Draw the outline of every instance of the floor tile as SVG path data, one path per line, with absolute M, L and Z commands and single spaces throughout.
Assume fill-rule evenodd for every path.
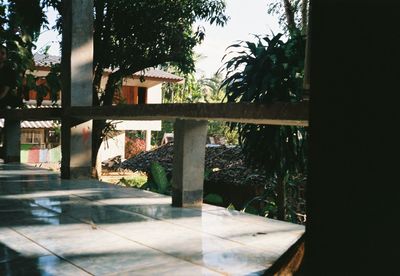
M 49 251 L 46 250 L 30 240 L 11 229 L 7 228 L 0 228 L 0 262 L 8 261 L 20 257 L 24 257 L 29 258 L 47 255 L 49 255 Z
M 142 276 L 152 275 L 156 276 L 163 275 L 186 276 L 195 275 L 203 275 L 205 276 L 224 275 L 222 274 L 204 267 L 187 262 L 177 260 L 172 262 L 161 265 L 155 264 L 151 264 L 150 266 L 139 269 L 129 271 L 121 272 L 114 274 L 106 275 L 109 276 L 126 276 L 135 275 Z
M 74 275 L 78 276 L 83 275 L 90 275 L 90 274 L 79 268 L 55 256 L 42 256 L 37 258 L 21 258 L 13 260 L 9 262 L 0 263 L 0 275 L 4 275 L 11 276 L 19 275 L 23 276 L 27 275 L 31 276 L 40 275 L 69 276 Z
M 23 166 L 0 165 L 0 275 L 82 275 L 86 273 L 97 275 L 259 275 L 268 267 L 292 244 L 304 233 L 304 226 L 272 220 L 205 204 L 203 209 L 177 208 L 171 206 L 171 197 L 146 191 L 116 186 L 94 180 L 62 180 L 56 175 Z
M 227 249 L 223 249 L 218 251 L 212 252 L 205 254 L 200 258 L 196 258 L 192 260 L 193 262 L 206 267 L 226 274 L 233 275 L 262 275 L 268 266 L 272 265 L 273 261 L 275 260 L 275 256 L 266 255 L 263 251 L 251 248 L 246 248 L 242 246 L 235 248 Z

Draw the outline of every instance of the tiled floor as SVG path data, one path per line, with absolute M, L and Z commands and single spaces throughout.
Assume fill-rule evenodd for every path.
M 304 231 L 305 227 L 228 210 L 206 204 L 200 209 L 175 208 L 170 206 L 171 201 L 170 197 L 145 191 L 118 187 L 92 180 L 60 180 L 57 174 L 47 171 L 21 165 L 8 165 L 0 164 L 0 275 L 222 275 L 260 275 L 291 245 L 299 238 Z

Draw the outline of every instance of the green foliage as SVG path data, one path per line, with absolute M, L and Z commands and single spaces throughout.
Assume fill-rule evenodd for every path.
M 165 133 L 172 133 L 173 131 L 173 123 L 174 122 L 170 121 L 163 120 L 161 124 L 161 131 L 153 131 L 151 141 L 152 145 L 161 145 L 161 142 L 163 137 Z
M 246 102 L 269 103 L 275 101 L 293 102 L 302 100 L 302 79 L 303 75 L 305 42 L 303 37 L 299 34 L 294 37 L 289 39 L 286 43 L 281 40 L 282 34 L 278 34 L 271 39 L 267 37 L 262 38 L 258 37 L 257 43 L 245 41 L 239 44 L 232 45 L 228 48 L 238 48 L 241 50 L 238 55 L 232 58 L 225 63 L 226 77 L 222 84 L 226 89 L 226 95 L 228 102 Z
M 201 39 L 203 35 L 202 30 L 192 31 L 192 26 L 196 20 L 201 19 L 219 25 L 224 25 L 226 18 L 223 12 L 225 5 L 224 1 L 215 0 L 187 1 L 147 1 L 143 0 L 137 1 L 122 0 L 118 1 L 95 1 L 96 10 L 95 27 L 95 35 L 97 42 L 101 43 L 106 54 L 100 59 L 107 63 L 109 67 L 115 68 L 124 65 L 121 58 L 139 63 L 148 62 L 153 63 L 138 69 L 143 69 L 151 65 L 155 65 L 166 62 L 172 62 L 184 71 L 188 72 L 193 70 L 192 55 L 192 49 Z M 99 41 L 99 37 L 113 39 Z
M 222 205 L 223 203 L 223 199 L 220 195 L 211 193 L 209 194 L 208 195 L 204 197 L 204 201 L 207 203 L 215 205 Z
M 197 81 L 193 73 L 182 74 L 177 71 L 171 71 L 175 74 L 180 75 L 184 78 L 184 83 L 164 83 L 162 87 L 163 99 L 163 103 L 191 103 L 204 102 L 201 86 Z
M 226 62 L 227 76 L 223 84 L 226 88 L 226 96 L 229 102 L 244 102 L 269 103 L 277 101 L 286 102 L 297 102 L 302 100 L 302 79 L 304 63 L 304 38 L 299 34 L 285 42 L 281 41 L 281 35 L 279 34 L 270 39 L 268 37 L 258 38 L 258 43 L 246 42 L 230 46 L 242 48 L 241 54 Z M 251 165 L 265 169 L 268 175 L 273 177 L 277 174 L 284 175 L 288 172 L 304 171 L 306 167 L 306 149 L 307 133 L 305 129 L 300 127 L 243 124 L 233 125 L 238 127 L 239 135 L 239 141 L 247 156 L 247 160 Z
M 287 175 L 285 190 L 286 188 L 287 211 L 286 220 L 294 223 L 303 224 L 305 221 L 305 199 L 304 188 L 306 180 L 306 176 L 298 174 L 300 175 Z M 278 213 L 276 185 L 277 185 L 276 179 L 271 179 L 265 186 L 262 194 L 251 199 L 244 205 L 241 211 L 262 216 L 276 219 Z
M 43 11 L 43 6 L 40 0 L 24 1 L 11 0 L 7 1 L 2 0 L 0 3 L 0 44 L 5 44 L 8 50 L 8 57 L 10 63 L 17 73 L 17 85 L 20 89 L 18 90 L 22 92 L 23 81 L 26 70 L 34 68 L 34 65 L 32 51 L 35 47 L 34 43 L 37 39 L 39 35 L 41 27 L 47 24 L 46 18 Z
M 49 94 L 53 105 L 55 105 L 59 97 L 59 92 L 61 91 L 60 70 L 60 64 L 55 64 L 57 65 L 52 65 L 51 69 L 47 76 L 43 77 L 41 76 L 37 77 L 29 73 L 25 75 L 25 81 L 21 88 L 23 92 L 25 99 L 29 99 L 29 91 L 33 89 L 36 93 L 37 106 L 40 106 L 44 98 Z
M 226 77 L 222 85 L 226 88 L 226 97 L 229 102 L 248 102 L 268 104 L 274 102 L 299 102 L 303 100 L 303 79 L 305 44 L 305 38 L 297 31 L 285 42 L 281 40 L 282 34 L 275 35 L 271 38 L 267 37 L 257 37 L 257 43 L 246 41 L 236 44 L 229 47 L 236 49 L 238 54 L 225 63 Z M 231 124 L 232 129 L 236 127 L 239 134 L 239 142 L 246 156 L 246 160 L 250 165 L 264 170 L 267 177 L 279 184 L 274 188 L 284 190 L 286 180 L 289 175 L 306 173 L 307 163 L 307 130 L 301 127 L 245 124 Z M 279 209 L 284 208 L 281 202 Z
M 279 0 L 270 0 L 268 8 L 268 13 L 278 18 L 279 25 L 286 31 L 290 31 L 289 28 L 295 29 L 296 32 L 300 30 L 304 31 L 306 28 L 308 19 L 307 19 L 309 0 L 288 0 L 286 4 L 287 4 L 290 11 L 289 17 L 293 17 L 293 21 L 288 18 L 288 12 L 285 8 L 285 1 Z M 291 25 L 294 24 L 294 26 Z
M 157 192 L 159 193 L 166 194 L 167 190 L 168 190 L 170 185 L 164 168 L 157 162 L 153 162 L 151 165 L 151 171 L 152 179 L 157 186 Z
M 221 87 L 222 78 L 220 74 L 216 73 L 212 78 L 203 78 L 197 79 L 193 73 L 181 73 L 179 68 L 169 66 L 169 67 L 162 68 L 174 74 L 182 76 L 184 79 L 184 83 L 165 83 L 162 88 L 163 98 L 164 103 L 201 103 L 199 102 L 208 103 L 219 103 L 223 101 L 224 97 L 224 91 Z
M 205 168 L 204 171 L 204 181 L 209 181 L 210 176 L 212 173 L 213 172 L 212 169 L 209 168 Z
M 61 90 L 61 71 L 60 64 L 52 64 L 50 71 L 45 78 L 46 79 L 46 83 L 49 89 L 51 100 L 54 104 L 58 99 L 60 95 L 58 94 Z
M 259 213 L 257 209 L 251 206 L 247 206 L 244 210 L 243 208 L 243 212 L 249 213 L 250 214 L 259 215 Z
M 26 74 L 27 70 L 33 71 L 34 64 L 32 51 L 36 49 L 35 42 L 38 38 L 42 27 L 47 28 L 48 23 L 44 13 L 44 9 L 47 4 L 47 1 L 34 0 L 30 1 L 22 1 L 13 0 L 9 1 L 0 1 L 0 44 L 7 44 L 9 60 L 17 73 L 18 90 L 27 100 L 29 90 L 35 90 L 37 94 L 37 105 L 40 106 L 45 96 L 50 93 L 52 102 L 56 103 L 61 86 L 59 78 L 60 74 L 60 64 L 52 65 L 50 72 L 46 77 L 36 77 L 31 74 Z
M 175 68 L 171 67 L 163 70 L 168 70 L 172 73 L 183 76 L 185 79 L 185 84 L 167 83 L 163 84 L 162 90 L 164 103 L 197 103 L 201 102 L 206 103 L 220 103 L 224 101 L 225 92 L 223 87 L 221 87 L 222 79 L 221 74 L 217 73 L 211 78 L 206 78 L 202 77 L 198 81 L 193 74 L 182 74 Z M 218 121 L 210 121 L 208 125 L 208 135 L 220 138 L 224 138 L 228 144 L 238 144 L 238 134 L 236 130 L 230 130 L 229 126 L 224 122 Z M 157 136 L 156 141 L 161 141 L 162 135 L 166 132 L 172 133 L 173 129 L 173 125 L 169 121 L 165 126 L 163 121 L 162 131 Z
M 127 187 L 140 188 L 146 183 L 148 179 L 146 175 L 142 175 L 136 175 L 132 177 L 126 178 L 121 178 L 120 180 L 120 184 L 122 184 Z
M 129 131 L 125 131 L 126 136 L 130 138 L 131 139 L 140 139 L 144 140 L 145 139 L 145 135 L 144 133 L 146 132 L 142 131 L 131 131 L 127 130 Z
M 238 144 L 238 133 L 236 129 L 230 129 L 229 125 L 227 123 L 220 121 L 209 121 L 208 126 L 208 135 L 211 136 L 215 137 L 218 139 L 225 139 L 226 144 L 234 145 Z
M 94 64 L 97 74 L 108 68 L 118 69 L 110 75 L 109 81 L 114 82 L 143 69 L 168 62 L 176 66 L 182 71 L 187 73 L 194 70 L 193 53 L 193 47 L 201 41 L 204 35 L 202 27 L 193 32 L 193 24 L 200 19 L 211 24 L 224 25 L 228 18 L 224 15 L 225 1 L 219 0 L 162 1 L 151 1 L 141 0 L 137 1 L 123 0 L 115 1 L 95 0 L 95 23 L 94 42 L 95 46 L 94 59 Z M 106 85 L 105 95 L 99 100 L 108 106 L 111 97 L 114 92 L 111 88 L 114 84 L 110 83 L 109 90 Z M 101 87 L 96 82 L 95 87 Z
M 221 84 L 223 80 L 223 78 L 221 74 L 217 72 L 211 78 L 207 78 L 203 77 L 198 80 L 199 84 L 201 85 L 202 93 L 204 96 L 204 102 L 211 103 L 219 103 L 224 101 L 225 92 L 223 87 L 221 87 Z

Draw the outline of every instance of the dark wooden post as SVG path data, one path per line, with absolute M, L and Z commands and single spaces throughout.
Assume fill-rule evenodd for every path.
M 20 144 L 21 136 L 21 122 L 18 120 L 14 120 L 8 118 L 4 120 L 4 146 L 3 144 L 4 150 L 4 163 L 20 163 L 20 148 L 21 142 Z

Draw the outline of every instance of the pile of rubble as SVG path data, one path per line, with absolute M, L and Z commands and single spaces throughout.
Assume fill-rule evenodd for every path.
M 206 181 L 225 183 L 236 185 L 265 185 L 265 176 L 257 170 L 251 169 L 246 166 L 244 162 L 244 157 L 239 146 L 227 146 L 223 145 L 219 146 L 206 147 L 205 163 Z M 132 158 L 126 160 L 117 166 L 113 166 L 114 169 L 121 171 L 129 170 L 135 172 L 135 171 L 150 172 L 150 167 L 152 162 L 158 162 L 163 166 L 169 176 L 171 176 L 172 171 L 173 151 L 173 143 L 168 143 L 156 149 L 147 152 L 143 152 Z

